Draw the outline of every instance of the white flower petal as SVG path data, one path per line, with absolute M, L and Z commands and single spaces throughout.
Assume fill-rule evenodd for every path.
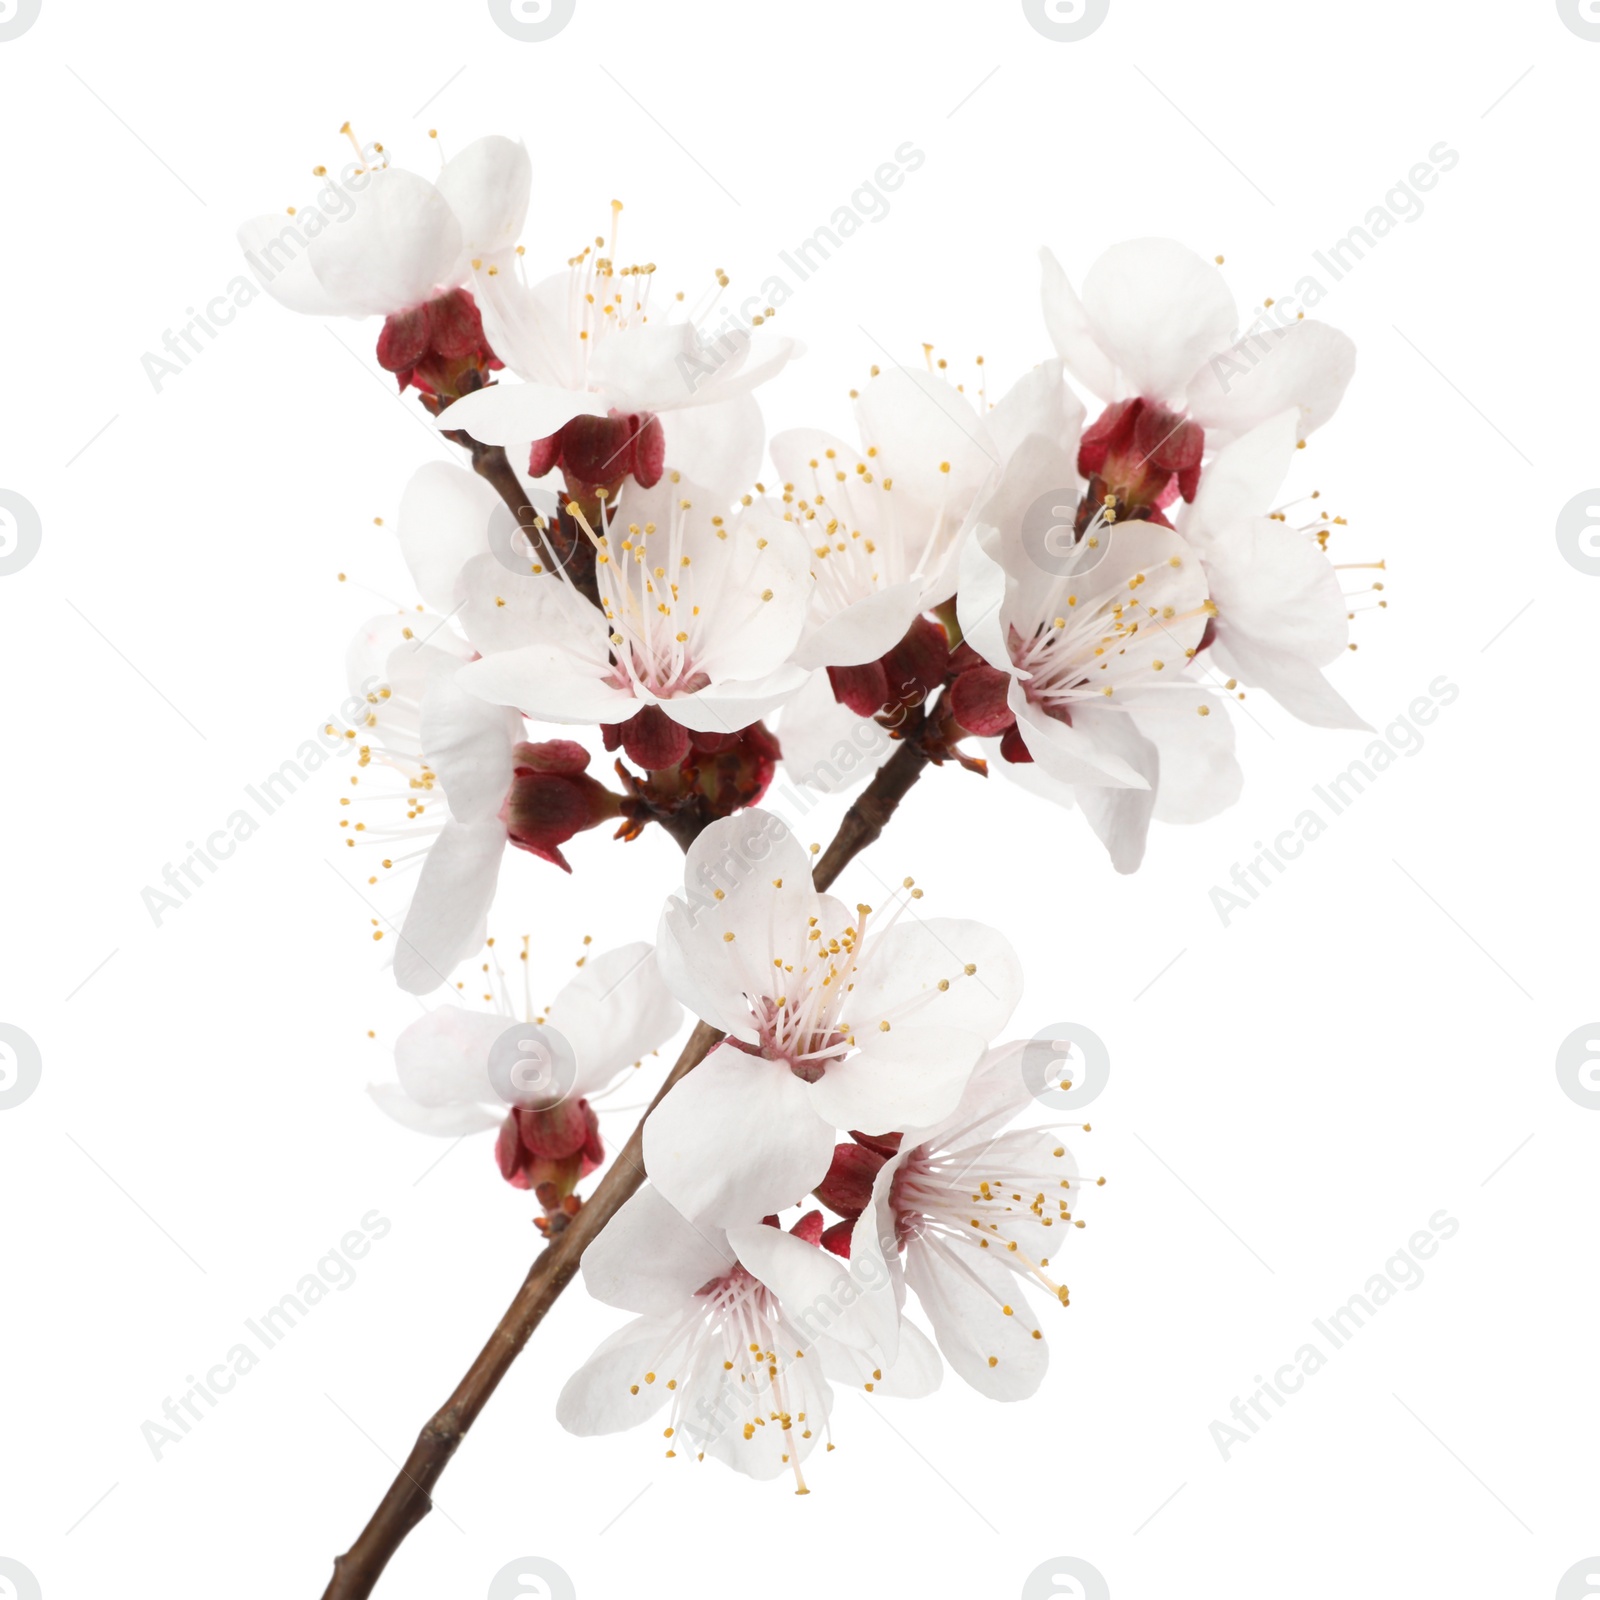
M 812 1111 L 808 1087 L 784 1065 L 751 1055 L 724 1043 L 670 1090 L 645 1123 L 644 1156 L 650 1179 L 683 1215 L 732 1226 L 797 1204 L 825 1176 L 833 1154 L 833 1130 Z
M 798 965 L 803 959 L 809 917 L 818 915 L 819 899 L 812 885 L 809 855 L 776 814 L 753 808 L 710 824 L 696 839 L 685 856 L 684 893 L 667 899 L 656 944 L 658 964 L 667 986 L 696 1016 L 752 1044 L 757 1038 L 749 997 L 771 994 L 775 960 Z
M 1225 699 L 1196 687 L 1192 690 L 1175 689 L 1139 702 L 1128 714 L 1139 733 L 1157 748 L 1158 774 L 1153 819 L 1164 823 L 1191 824 L 1209 820 L 1238 801 L 1244 778 L 1235 755 L 1235 729 Z M 1208 706 L 1209 714 L 1199 715 L 1199 706 Z
M 781 744 L 785 771 L 796 783 L 829 794 L 845 794 L 866 781 L 888 760 L 897 747 L 883 728 L 838 703 L 826 674 L 818 671 L 781 710 L 776 729 Z
M 430 607 L 448 615 L 460 601 L 456 583 L 469 560 L 490 550 L 490 520 L 503 513 L 509 522 L 510 514 L 494 490 L 473 472 L 449 462 L 438 461 L 426 463 L 410 479 L 400 502 L 396 537 L 421 599 Z
M 957 1105 L 971 1073 L 985 1052 L 983 1036 L 950 1028 L 909 1026 L 886 1035 L 875 1033 L 860 1037 L 861 1049 L 851 1057 L 832 1063 L 810 1091 L 813 1110 L 834 1126 L 880 1134 L 937 1122 Z
M 1101 401 L 1109 402 L 1122 397 L 1116 365 L 1096 341 L 1095 333 L 1082 304 L 1054 253 L 1045 247 L 1041 250 L 1043 315 L 1047 330 L 1058 354 L 1074 377 Z
M 493 900 L 506 843 L 505 825 L 493 819 L 470 824 L 448 821 L 431 848 L 419 874 L 417 887 L 398 938 L 394 967 L 398 986 L 412 994 L 427 994 L 447 980 L 452 969 L 482 944 L 488 910 Z
M 1005 1027 L 1022 995 L 1023 969 L 1012 944 L 1001 933 L 983 923 L 963 919 L 907 917 L 874 939 L 870 925 L 866 952 L 856 974 L 848 1014 L 858 1029 L 874 1029 L 880 1020 L 891 1020 L 894 1032 L 905 1026 L 958 1029 L 988 1040 Z
M 496 1097 L 488 1072 L 489 1054 L 497 1039 L 513 1024 L 506 1016 L 444 1004 L 408 1025 L 397 1038 L 394 1052 L 397 1077 L 402 1090 L 416 1103 L 430 1108 L 465 1104 L 493 1106 Z
M 892 585 L 857 600 L 810 627 L 795 650 L 794 660 L 807 669 L 858 665 L 875 661 L 901 641 L 920 611 L 924 584 L 919 580 Z
M 1305 438 L 1333 416 L 1355 371 L 1356 347 L 1345 334 L 1320 321 L 1298 321 L 1256 337 L 1247 335 L 1232 349 L 1213 353 L 1191 380 L 1187 395 L 1190 414 L 1208 430 L 1222 437 L 1239 435 L 1287 407 L 1296 413 L 1299 437 Z
M 439 1106 L 422 1106 L 397 1084 L 369 1085 L 368 1092 L 376 1105 L 393 1120 L 411 1131 L 442 1138 L 458 1138 L 498 1127 L 504 1116 L 483 1105 L 464 1103 Z
M 727 1238 L 745 1268 L 779 1298 L 787 1319 L 810 1345 L 823 1338 L 866 1351 L 875 1345 L 871 1330 L 860 1309 L 861 1289 L 852 1279 L 847 1263 L 820 1246 L 810 1244 L 779 1228 L 759 1224 L 730 1228 Z
M 872 1353 L 825 1341 L 820 1348 L 825 1371 L 834 1381 L 864 1388 L 876 1398 L 918 1399 L 934 1393 L 942 1383 L 943 1367 L 936 1347 L 915 1323 L 902 1321 L 897 1355 L 892 1366 Z
M 1038 1326 L 1019 1279 L 1005 1267 L 976 1248 L 942 1243 L 937 1247 L 916 1239 L 906 1247 L 905 1276 L 933 1327 L 941 1352 L 960 1377 L 988 1398 L 1007 1401 L 1026 1399 L 1038 1389 L 1049 1363 L 1046 1341 L 1032 1337 Z M 1005 1305 L 1012 1305 L 1013 1315 L 1004 1315 Z
M 662 411 L 659 419 L 664 433 L 666 465 L 691 481 L 720 491 L 731 498 L 744 492 L 759 474 L 765 445 L 765 427 L 759 404 L 752 395 L 737 395 L 717 403 Z
M 1128 393 L 1181 407 L 1192 376 L 1214 355 L 1231 347 L 1237 322 L 1235 301 L 1216 267 L 1174 240 L 1146 237 L 1111 246 L 1085 275 L 1082 303 L 1096 342 L 1122 372 Z
M 554 434 L 567 422 L 579 415 L 606 416 L 608 407 L 599 397 L 535 382 L 494 384 L 455 401 L 441 413 L 437 421 L 441 430 L 462 430 L 483 444 L 520 449 L 525 457 L 530 443 Z
M 1106 848 L 1117 871 L 1124 874 L 1135 872 L 1142 861 L 1150 822 L 1155 809 L 1160 762 L 1155 745 L 1141 733 L 1129 714 L 1081 709 L 1075 714 L 1077 730 L 1092 740 L 1096 751 L 1115 754 L 1122 764 L 1145 779 L 1145 785 L 1139 788 L 1086 784 L 1079 788 L 1077 799 L 1085 817 Z
M 664 1198 L 657 1187 L 647 1184 L 630 1197 L 585 1251 L 582 1266 L 585 1287 L 594 1298 L 618 1308 L 667 1319 L 692 1308 L 697 1290 L 728 1273 L 737 1261 L 721 1230 L 706 1223 L 692 1224 Z
M 522 233 L 529 202 L 533 166 L 524 145 L 497 134 L 475 140 L 445 164 L 436 184 L 460 224 L 463 250 L 467 256 L 490 257 L 513 248 Z
M 571 1045 L 579 1071 L 573 1094 L 591 1095 L 677 1033 L 684 1014 L 663 981 L 650 944 L 640 941 L 587 958 L 580 973 L 561 990 L 549 1009 L 547 1021 Z
M 432 183 L 403 168 L 372 171 L 367 187 L 356 198 L 354 212 L 318 234 L 307 247 L 312 269 L 331 297 L 351 316 L 384 316 L 417 306 L 451 284 L 462 256 L 461 228 L 447 202 Z
M 954 504 L 958 521 L 974 495 L 1000 466 L 1000 456 L 986 425 L 969 400 L 941 377 L 908 368 L 893 366 L 872 377 L 855 403 L 862 444 L 877 451 L 893 478 L 896 492 L 908 493 L 930 509 Z
M 645 1374 L 654 1371 L 672 1349 L 678 1325 L 651 1317 L 638 1317 L 605 1340 L 563 1387 L 556 1406 L 557 1421 L 570 1433 L 585 1437 L 620 1432 L 650 1419 L 673 1397 L 665 1382 L 645 1383 Z
M 464 689 L 460 677 L 463 666 L 445 656 L 431 671 L 421 704 L 420 723 L 423 754 L 442 786 L 453 818 L 461 822 L 481 822 L 497 817 L 513 778 L 513 746 L 523 731 L 521 716 L 509 707 L 491 704 Z
M 1211 544 L 1227 539 L 1235 525 L 1246 520 L 1265 516 L 1272 508 L 1290 468 L 1297 446 L 1297 421 L 1294 411 L 1280 411 L 1216 453 L 1203 472 L 1195 499 L 1182 521 L 1182 533 L 1205 554 Z
M 256 278 L 269 295 L 290 310 L 304 314 L 331 316 L 345 314 L 347 307 L 324 287 L 312 268 L 308 251 L 309 241 L 300 225 L 280 212 L 251 219 L 238 228 L 237 239 Z

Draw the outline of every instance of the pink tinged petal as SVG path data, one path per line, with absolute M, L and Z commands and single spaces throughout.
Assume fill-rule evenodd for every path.
M 498 495 L 478 475 L 452 463 L 428 462 L 412 476 L 401 499 L 398 517 L 397 539 L 420 596 L 429 607 L 448 614 L 458 604 L 457 582 L 468 560 L 490 551 L 490 524 L 504 506 Z
M 1192 508 L 1183 520 L 1182 533 L 1206 555 L 1214 544 L 1230 540 L 1237 524 L 1265 516 L 1273 508 L 1296 452 L 1296 417 L 1292 411 L 1280 411 L 1216 453 L 1204 470 Z
M 1223 435 L 1240 435 L 1287 407 L 1295 413 L 1299 437 L 1305 438 L 1333 416 L 1355 371 L 1356 346 L 1344 333 L 1318 321 L 1297 321 L 1255 336 L 1247 334 L 1233 348 L 1215 353 L 1196 374 L 1188 387 L 1188 410 L 1208 430 Z
M 1143 776 L 1147 787 L 1132 788 L 1086 785 L 1079 787 L 1077 799 L 1087 821 L 1104 844 L 1116 871 L 1125 875 L 1136 871 L 1141 863 L 1157 797 L 1159 758 L 1156 746 L 1141 733 L 1128 714 L 1085 710 L 1077 714 L 1078 724 L 1102 751 L 1115 752 L 1125 766 Z
M 644 1156 L 651 1180 L 679 1211 L 696 1220 L 732 1226 L 794 1205 L 819 1182 L 830 1164 L 834 1130 L 812 1110 L 809 1088 L 783 1064 L 756 1057 L 724 1043 L 670 1091 L 645 1123 Z
M 309 255 L 314 273 L 329 293 L 351 315 L 384 316 L 416 306 L 431 297 L 436 289 L 450 287 L 462 254 L 461 227 L 434 184 L 402 168 L 372 171 L 367 188 L 356 198 L 355 211 L 311 240 Z
M 798 966 L 803 961 L 809 919 L 819 914 L 819 899 L 812 885 L 809 855 L 776 814 L 753 808 L 713 823 L 699 834 L 686 855 L 683 894 L 670 897 L 663 911 L 657 943 L 657 960 L 666 985 L 694 1014 L 749 1043 L 757 1040 L 749 997 L 781 994 L 774 960 Z
M 296 221 L 280 212 L 247 220 L 239 229 L 236 237 L 256 278 L 269 295 L 290 310 L 305 314 L 328 316 L 345 314 L 347 307 L 324 287 L 313 271 L 308 253 L 309 240 Z
M 826 674 L 816 673 L 783 708 L 776 727 L 788 776 L 799 784 L 830 794 L 846 793 L 869 779 L 889 758 L 897 747 L 882 728 L 838 703 Z
M 551 1007 L 546 1021 L 570 1043 L 579 1069 L 573 1094 L 591 1095 L 677 1033 L 684 1014 L 662 980 L 652 947 L 641 940 L 588 958 L 578 976 L 561 989 Z
M 1085 277 L 1082 304 L 1097 343 L 1123 373 L 1130 393 L 1175 405 L 1182 405 L 1190 379 L 1212 356 L 1231 347 L 1238 317 L 1233 297 L 1217 267 L 1174 240 L 1147 237 L 1114 245 L 1097 260 Z
M 421 704 L 420 724 L 423 755 L 440 781 L 453 818 L 462 822 L 481 822 L 496 817 L 509 789 L 513 770 L 513 747 L 521 731 L 521 716 L 509 707 L 493 705 L 468 692 L 460 683 L 461 664 L 447 658 L 433 668 Z
M 395 1065 L 400 1087 L 417 1105 L 443 1107 L 462 1104 L 495 1107 L 496 1097 L 488 1072 L 489 1054 L 496 1041 L 511 1024 L 507 1017 L 446 1004 L 417 1019 L 403 1030 L 395 1044 Z M 504 1115 L 503 1105 L 492 1115 L 496 1124 Z
M 438 1106 L 421 1105 L 397 1084 L 370 1085 L 368 1091 L 377 1107 L 393 1120 L 411 1131 L 435 1137 L 456 1138 L 493 1129 L 501 1122 L 503 1114 L 482 1105 L 463 1103 Z
M 857 1035 L 861 1048 L 852 1056 L 830 1065 L 811 1090 L 811 1105 L 830 1125 L 858 1129 L 870 1135 L 936 1123 L 955 1109 L 972 1071 L 983 1055 L 985 1041 L 980 1035 L 942 1027 L 908 1026 L 883 1034 Z
M 667 1320 L 692 1308 L 699 1289 L 731 1272 L 737 1261 L 720 1228 L 690 1222 L 663 1197 L 658 1188 L 648 1184 L 634 1193 L 584 1253 L 582 1268 L 586 1288 L 594 1298 L 621 1309 Z
M 506 843 L 504 824 L 493 820 L 471 823 L 447 822 L 431 848 L 419 874 L 417 887 L 398 938 L 394 967 L 398 985 L 409 994 L 427 994 L 447 980 L 452 969 L 481 945 Z
M 848 1013 L 862 1038 L 882 1020 L 890 1020 L 895 1033 L 904 1025 L 965 1030 L 987 1041 L 1006 1026 L 1023 992 L 1021 963 L 1008 938 L 987 924 L 964 919 L 907 917 L 874 940 L 870 924 L 865 956 L 857 972 Z M 844 1126 L 863 1126 L 846 1120 Z
M 1102 401 L 1109 402 L 1122 397 L 1115 364 L 1098 343 L 1083 306 L 1054 253 L 1046 248 L 1041 250 L 1043 315 L 1047 330 L 1058 354 L 1076 379 Z
M 1136 729 L 1157 748 L 1159 777 L 1153 819 L 1162 823 L 1193 824 L 1209 820 L 1236 803 L 1242 791 L 1243 774 L 1235 755 L 1235 729 L 1224 698 L 1196 689 L 1192 691 L 1176 690 L 1140 703 L 1129 713 Z M 1206 705 L 1209 715 L 1199 715 L 1200 705 Z
M 906 1249 L 905 1276 L 934 1329 L 939 1348 L 952 1368 L 972 1387 L 990 1399 L 1012 1401 L 1028 1398 L 1038 1389 L 1049 1363 L 1045 1339 L 1032 1337 L 1038 1326 L 1021 1279 L 986 1252 L 941 1240 L 938 1247 L 915 1239 Z M 1009 1317 L 1002 1310 L 1008 1304 L 1014 1309 Z
M 437 418 L 441 430 L 462 430 L 483 444 L 526 450 L 536 440 L 545 439 L 577 415 L 606 416 L 608 407 L 600 397 L 540 383 L 497 383 L 455 401 Z
M 861 1290 L 853 1280 L 848 1266 L 836 1256 L 781 1229 L 758 1224 L 729 1229 L 728 1241 L 747 1270 L 778 1297 L 786 1317 L 808 1346 L 825 1337 L 862 1350 L 874 1348 L 872 1329 L 860 1310 Z
M 445 164 L 436 184 L 460 224 L 464 251 L 468 256 L 488 257 L 513 248 L 522 233 L 529 202 L 533 166 L 524 145 L 497 134 L 475 140 Z
M 673 1397 L 662 1377 L 648 1384 L 644 1374 L 653 1372 L 671 1356 L 676 1325 L 653 1317 L 639 1317 L 606 1339 L 563 1387 L 556 1406 L 557 1421 L 570 1433 L 585 1437 L 620 1432 L 649 1420 Z

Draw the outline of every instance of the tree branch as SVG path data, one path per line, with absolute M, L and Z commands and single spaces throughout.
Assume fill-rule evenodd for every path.
M 535 1260 L 514 1300 L 445 1405 L 426 1423 L 406 1461 L 356 1542 L 339 1558 L 323 1600 L 367 1600 L 393 1554 L 432 1508 L 431 1494 L 461 1442 L 541 1321 L 576 1273 L 585 1249 L 644 1182 L 643 1130 L 651 1109 L 708 1054 L 724 1035 L 701 1021 L 624 1147 L 617 1154 L 592 1196 Z M 848 811 L 836 836 L 814 866 L 813 880 L 819 892 L 828 889 L 851 859 L 875 840 L 930 760 L 919 744 L 905 740 Z

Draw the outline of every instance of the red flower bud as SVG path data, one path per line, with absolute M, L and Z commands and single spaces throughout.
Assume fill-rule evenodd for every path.
M 1200 464 L 1204 449 L 1204 432 L 1200 425 L 1176 414 L 1154 401 L 1135 399 L 1113 403 L 1082 435 L 1078 460 L 1079 472 L 1089 480 L 1089 490 L 1080 505 L 1080 525 L 1105 506 L 1106 495 L 1113 496 L 1118 517 L 1125 518 L 1153 515 L 1168 506 L 1179 494 L 1191 501 L 1198 487 Z
M 1015 716 L 1006 701 L 1011 681 L 1008 675 L 984 662 L 956 676 L 949 690 L 948 703 L 957 723 L 967 732 L 983 737 L 1001 734 L 1015 725 Z
M 607 726 L 604 731 L 605 747 L 614 750 L 620 745 L 629 760 L 646 771 L 654 771 L 677 766 L 691 751 L 691 737 L 688 731 L 668 716 L 658 705 L 644 705 L 633 717 L 620 724 Z
M 613 408 L 606 417 L 584 415 L 573 418 L 554 434 L 534 442 L 530 452 L 529 475 L 538 478 L 561 466 L 568 492 L 579 500 L 593 500 L 602 489 L 612 498 L 629 475 L 644 488 L 652 488 L 661 478 L 665 460 L 665 438 L 660 419 L 649 413 L 625 414 Z
M 412 309 L 390 315 L 383 324 L 376 347 L 379 365 L 396 374 L 401 391 L 409 386 L 447 401 L 480 388 L 487 373 L 504 366 L 487 344 L 480 315 L 472 296 L 465 289 L 456 289 Z
M 556 1200 L 570 1196 L 579 1181 L 598 1167 L 605 1157 L 596 1116 L 586 1099 L 564 1101 L 544 1110 L 512 1109 L 501 1127 L 496 1146 L 496 1158 L 502 1175 L 515 1189 L 534 1189 L 547 1211 L 554 1208 Z
M 837 1145 L 828 1173 L 812 1192 L 830 1209 L 848 1219 L 854 1219 L 870 1204 L 874 1181 L 888 1157 L 882 1153 L 854 1142 Z
M 583 747 L 566 739 L 518 744 L 513 750 L 514 778 L 500 813 L 511 843 L 571 872 L 559 847 L 577 834 L 619 816 L 622 800 L 586 772 L 591 756 Z

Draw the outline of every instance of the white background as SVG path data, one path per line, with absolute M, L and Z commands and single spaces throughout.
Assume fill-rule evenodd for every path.
M 497 1178 L 486 1138 L 448 1148 L 388 1125 L 363 1094 L 415 1006 L 393 990 L 336 823 L 347 769 L 331 763 L 158 928 L 139 896 L 320 726 L 343 697 L 343 640 L 365 615 L 411 599 L 385 518 L 416 465 L 448 452 L 370 358 L 375 325 L 323 327 L 260 298 L 158 394 L 140 358 L 238 274 L 237 222 L 312 197 L 314 162 L 342 163 L 341 120 L 419 171 L 488 130 L 524 136 L 535 154 L 529 256 L 554 270 L 626 200 L 624 249 L 693 294 L 719 265 L 749 289 L 907 139 L 927 163 L 780 314 L 810 353 L 765 394 L 770 426 L 850 427 L 846 392 L 882 354 L 985 355 L 993 393 L 1047 354 L 1034 253 L 1048 241 L 1076 278 L 1108 242 L 1158 232 L 1220 255 L 1242 306 L 1284 293 L 1442 140 L 1461 161 L 1316 310 L 1359 343 L 1358 378 L 1294 480 L 1351 521 L 1335 550 L 1388 559 L 1388 611 L 1361 616 L 1337 685 L 1381 729 L 1444 674 L 1460 698 L 1258 901 L 1224 928 L 1207 895 L 1369 742 L 1300 727 L 1259 695 L 1239 719 L 1245 798 L 1211 825 L 1158 832 L 1142 873 L 1119 880 L 1079 817 L 953 770 L 931 772 L 844 890 L 916 872 L 935 911 L 982 917 L 1012 934 L 1030 977 L 1017 1032 L 1071 1018 L 1107 1040 L 1114 1068 L 1080 1155 L 1111 1178 L 1067 1265 L 1074 1305 L 1048 1326 L 1056 1361 L 1036 1400 L 1001 1408 L 959 1385 L 915 1406 L 844 1396 L 809 1499 L 663 1456 L 652 1432 L 576 1442 L 553 1424 L 556 1391 L 617 1315 L 570 1293 L 479 1422 L 379 1594 L 478 1596 L 514 1557 L 556 1560 L 582 1595 L 1020 1594 L 1031 1571 L 1058 1555 L 1092 1561 L 1117 1596 L 1553 1595 L 1564 1571 L 1598 1551 L 1594 1273 L 1600 1116 L 1559 1089 L 1556 1048 L 1593 1018 L 1594 626 L 1600 581 L 1561 559 L 1556 515 L 1596 479 L 1593 108 L 1600 57 L 1545 1 L 1287 8 L 1273 0 L 1119 0 L 1091 39 L 1051 43 L 1012 4 L 584 0 L 558 39 L 516 43 L 477 5 L 129 6 L 48 0 L 36 25 L 0 48 L 6 220 L 0 482 L 39 508 L 43 550 L 0 584 L 5 819 L 0 1018 L 38 1041 L 42 1086 L 0 1119 L 1 1554 L 28 1566 L 44 1594 L 313 1596 L 505 1304 L 534 1250 L 529 1203 Z M 574 878 L 515 859 L 495 931 L 532 934 L 544 998 L 566 980 L 579 941 L 649 937 L 679 857 L 659 833 L 624 848 L 595 833 L 573 843 Z M 393 1230 L 327 1300 L 158 1463 L 139 1431 L 374 1208 Z M 1225 1462 L 1208 1431 L 1443 1208 L 1460 1232 L 1258 1435 Z M 826 840 L 838 804 L 800 824 Z

